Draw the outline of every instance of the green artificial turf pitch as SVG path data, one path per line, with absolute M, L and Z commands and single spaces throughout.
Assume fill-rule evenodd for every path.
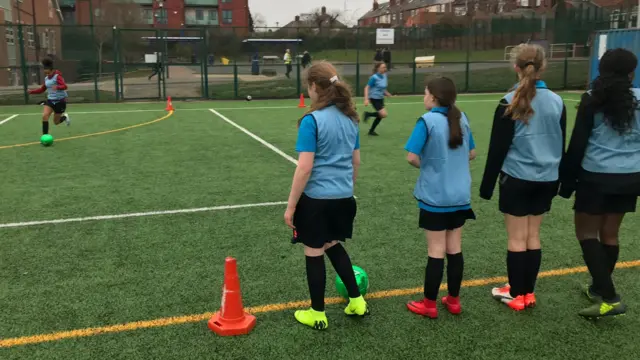
M 216 311 L 220 304 L 224 257 L 237 257 L 245 306 L 256 306 L 308 299 L 302 247 L 290 245 L 290 232 L 282 220 L 284 205 L 213 211 L 0 228 L 0 339 L 4 339 Z M 0 348 L 0 359 L 449 359 L 594 359 L 606 354 L 608 358 L 635 359 L 640 351 L 638 344 L 640 289 L 637 285 L 638 269 L 618 269 L 614 279 L 629 308 L 628 316 L 596 322 L 581 320 L 576 312 L 589 304 L 578 291 L 588 275 L 578 274 L 544 278 L 538 282 L 538 308 L 517 314 L 490 298 L 490 285 L 462 289 L 463 315 L 454 317 L 442 310 L 438 321 L 417 317 L 406 310 L 405 303 L 420 294 L 369 300 L 373 315 L 357 322 L 343 316 L 342 305 L 328 305 L 329 329 L 319 333 L 296 323 L 290 310 L 259 313 L 257 326 L 249 336 L 222 339 L 209 331 L 204 321 L 4 348 Z M 211 108 L 293 157 L 297 120 L 302 113 L 295 100 L 279 101 L 175 103 L 176 113 L 168 119 L 130 130 L 54 143 L 49 149 L 38 145 L 0 149 L 2 171 L 1 224 L 155 211 L 286 201 L 295 165 L 207 110 Z M 423 233 L 417 228 L 418 210 L 411 194 L 418 172 L 406 163 L 403 147 L 418 116 L 424 113 L 420 97 L 400 97 L 389 100 L 390 117 L 382 122 L 377 139 L 365 136 L 367 125 L 362 125 L 362 166 L 356 188 L 359 208 L 354 237 L 346 246 L 354 262 L 369 272 L 372 292 L 422 286 L 427 252 Z M 506 237 L 496 198 L 490 202 L 480 200 L 477 195 L 498 95 L 461 96 L 459 106 L 469 115 L 479 155 L 473 163 L 473 207 L 479 219 L 464 228 L 465 280 L 505 276 Z M 165 115 L 163 104 L 69 105 L 73 126 L 51 127 L 55 139 L 104 131 L 148 122 Z M 557 198 L 542 227 L 543 271 L 584 265 L 573 235 L 571 201 Z M 0 108 L 0 121 L 13 114 L 22 114 L 0 126 L 0 146 L 38 141 L 40 133 L 40 106 Z M 640 260 L 640 222 L 630 213 L 621 229 L 621 261 Z M 575 115 L 576 94 L 564 94 L 571 124 Z M 327 297 L 337 296 L 333 284 L 334 272 L 328 264 Z

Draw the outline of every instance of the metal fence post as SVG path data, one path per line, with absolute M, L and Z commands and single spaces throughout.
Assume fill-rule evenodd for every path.
M 93 7 L 92 0 L 89 0 L 90 24 L 90 29 L 91 33 L 92 43 L 94 47 L 94 70 L 93 68 L 94 76 L 94 93 L 95 101 L 98 102 L 100 101 L 99 95 L 98 76 L 98 71 L 100 68 L 99 59 L 100 61 L 100 56 L 95 57 L 97 52 L 95 46 L 97 45 L 96 40 L 95 34 L 94 19 L 94 12 Z
M 238 99 L 239 97 L 239 87 L 238 74 L 238 70 L 237 61 L 234 60 L 234 99 Z
M 112 31 L 114 59 L 113 58 L 114 68 L 114 75 L 115 87 L 116 101 L 118 102 L 120 101 L 119 84 L 120 69 L 119 62 L 119 46 L 116 26 L 114 26 Z
M 18 36 L 20 52 L 21 71 L 22 75 L 23 90 L 24 100 L 25 104 L 27 104 L 29 99 L 28 88 L 28 80 L 27 75 L 28 69 L 26 63 L 26 57 L 24 47 L 24 34 L 23 25 L 20 23 L 18 23 Z
M 361 95 L 360 94 L 360 49 L 359 45 L 360 41 L 360 34 L 359 27 L 357 27 L 356 30 L 356 73 L 355 86 L 356 90 L 355 93 L 356 97 Z
M 204 74 L 203 72 L 204 77 L 203 82 L 204 80 L 204 87 L 205 99 L 209 99 L 208 74 L 208 66 L 209 68 L 208 59 L 208 32 L 205 26 L 202 29 L 203 46 L 204 68 Z
M 413 64 L 412 69 L 413 67 L 412 74 L 412 94 L 416 94 L 417 72 L 417 65 L 416 61 L 417 51 L 417 47 L 413 46 L 412 62 Z M 417 40 L 416 37 L 416 32 L 417 28 L 414 27 L 411 32 L 414 41 Z

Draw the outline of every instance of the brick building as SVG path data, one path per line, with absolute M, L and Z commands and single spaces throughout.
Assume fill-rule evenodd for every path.
M 539 11 L 547 10 L 555 6 L 556 0 L 391 0 L 385 3 L 380 3 L 374 0 L 371 10 L 359 19 L 358 24 L 364 27 L 396 27 L 429 25 L 437 23 L 442 15 L 447 13 L 456 16 L 465 16 L 471 13 L 481 17 L 490 14 L 502 14 L 524 9 Z
M 57 56 L 61 47 L 60 26 L 62 22 L 62 17 L 57 0 L 35 0 L 27 1 L 7 0 L 0 0 L 0 28 L 3 34 L 0 38 L 0 86 L 13 86 L 22 84 L 21 60 L 23 55 L 28 68 L 27 79 L 28 84 L 39 82 L 40 70 L 39 63 L 42 58 L 49 54 Z M 19 43 L 19 28 L 18 24 L 22 24 L 24 54 L 21 54 Z
M 114 4 L 118 7 L 127 6 L 141 12 L 139 17 L 141 26 L 151 26 L 155 28 L 167 28 L 176 29 L 194 26 L 211 26 L 249 28 L 249 13 L 248 0 L 63 0 L 61 5 L 66 24 L 90 25 L 91 19 L 90 7 L 92 8 L 95 22 L 95 16 L 99 16 L 101 8 L 105 8 L 109 4 Z

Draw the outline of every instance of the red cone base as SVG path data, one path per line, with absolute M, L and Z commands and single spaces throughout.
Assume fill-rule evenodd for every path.
M 221 313 L 217 311 L 208 322 L 208 326 L 210 330 L 221 336 L 226 336 L 245 335 L 252 331 L 256 323 L 256 317 L 247 313 L 238 321 L 230 321 L 221 318 Z

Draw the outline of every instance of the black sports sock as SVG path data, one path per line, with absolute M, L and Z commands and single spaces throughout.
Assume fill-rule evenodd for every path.
M 324 311 L 325 307 L 324 300 L 325 293 L 326 273 L 324 258 L 324 256 L 318 256 L 314 257 L 306 256 L 306 268 L 308 285 L 311 299 L 311 307 L 317 311 Z
M 43 120 L 42 125 L 42 129 L 43 135 L 48 134 L 49 132 L 49 123 L 48 121 L 44 122 Z
M 526 253 L 527 257 L 526 268 L 527 275 L 525 289 L 525 294 L 534 293 L 537 279 L 540 268 L 541 262 L 541 249 L 529 249 Z
M 609 245 L 603 244 L 601 243 L 603 249 L 606 254 L 609 261 L 609 270 L 612 274 L 614 270 L 619 256 L 619 249 L 620 249 L 619 245 Z
M 370 127 L 369 133 L 371 133 L 375 132 L 376 127 L 379 125 L 382 119 L 376 114 L 376 117 L 373 123 L 371 129 Z
M 511 287 L 510 293 L 513 298 L 520 295 L 525 295 L 526 273 L 526 265 L 527 251 L 517 252 L 508 251 L 507 256 L 507 268 L 509 283 Z
M 593 286 L 603 298 L 606 301 L 610 301 L 616 298 L 616 294 L 609 270 L 610 263 L 600 243 L 597 239 L 585 239 L 580 242 L 585 262 L 593 280 Z
M 462 279 L 463 277 L 464 261 L 462 253 L 458 253 L 456 254 L 447 254 L 447 274 L 448 294 L 453 297 L 457 297 L 459 296 Z
M 326 250 L 326 253 L 330 260 L 336 272 L 340 277 L 346 288 L 350 298 L 357 298 L 361 296 L 353 270 L 352 263 L 343 245 L 339 243 Z
M 436 258 L 428 257 L 428 260 L 425 273 L 424 294 L 425 298 L 429 300 L 435 301 L 437 297 L 442 280 L 444 269 L 444 259 L 440 258 Z
M 371 117 L 375 117 L 379 114 L 376 112 L 365 112 L 365 117 L 367 118 Z

